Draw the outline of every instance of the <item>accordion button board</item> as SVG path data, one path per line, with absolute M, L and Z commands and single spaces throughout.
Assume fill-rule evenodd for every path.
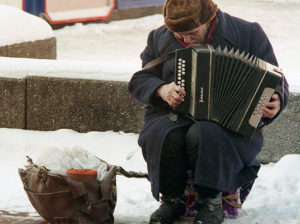
M 282 77 L 282 73 L 279 68 L 264 61 L 252 55 L 226 48 L 222 49 L 219 47 L 215 49 L 210 45 L 199 45 L 181 49 L 175 50 L 175 83 L 186 91 L 186 95 L 183 102 L 174 110 L 180 113 L 189 113 L 196 120 L 203 120 L 215 122 L 229 130 L 239 134 L 250 138 L 255 131 L 262 117 L 262 109 L 270 99 Z
M 249 123 L 251 126 L 256 128 L 258 126 L 259 122 L 262 117 L 262 110 L 267 102 L 269 102 L 271 97 L 275 90 L 276 89 L 269 88 L 265 88 L 261 96 L 259 101 L 258 101 L 257 105 L 254 110 L 249 120 Z
M 180 86 L 181 88 L 185 89 L 185 69 L 186 61 L 181 58 L 178 58 L 178 60 L 177 65 L 178 63 L 177 70 L 177 79 L 176 84 Z

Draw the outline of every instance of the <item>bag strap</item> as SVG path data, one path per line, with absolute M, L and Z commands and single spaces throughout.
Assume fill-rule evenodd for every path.
M 143 69 L 147 69 L 153 67 L 154 67 L 174 57 L 175 57 L 175 51 L 173 51 L 167 54 L 157 58 L 149 62 L 145 65 L 144 64 Z
M 113 169 L 113 174 L 116 175 L 122 175 L 129 178 L 135 177 L 133 178 L 148 178 L 148 174 L 146 173 L 131 171 L 127 171 L 123 168 L 120 166 L 113 165 L 109 164 L 105 161 L 96 156 L 99 160 L 107 165 L 109 172 Z
M 115 166 L 115 173 L 118 175 L 122 175 L 129 178 L 148 178 L 148 174 L 147 173 L 137 172 L 131 171 L 127 171 L 120 166 Z

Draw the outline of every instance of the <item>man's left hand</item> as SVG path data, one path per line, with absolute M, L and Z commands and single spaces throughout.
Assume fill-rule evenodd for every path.
M 272 118 L 279 112 L 280 108 L 280 100 L 278 94 L 276 94 L 276 93 L 272 95 L 271 100 L 270 102 L 266 103 L 264 108 L 262 110 L 262 116 L 266 118 Z

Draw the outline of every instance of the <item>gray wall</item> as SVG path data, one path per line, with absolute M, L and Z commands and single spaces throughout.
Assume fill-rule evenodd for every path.
M 104 81 L 77 79 L 49 78 L 40 77 L 27 77 L 27 129 L 38 130 L 54 130 L 64 128 L 72 129 L 81 132 L 114 130 L 112 131 L 138 132 L 143 119 L 143 106 L 133 101 L 127 90 L 127 83 L 115 81 Z
M 31 58 L 44 59 L 56 59 L 56 39 L 55 37 L 43 40 L 39 40 L 15 44 L 3 46 L 0 46 L 0 56 L 9 57 Z
M 26 79 L 20 79 L 0 78 L 0 127 L 13 128 L 17 128 L 22 129 L 26 128 Z
M 0 127 L 11 128 L 16 128 L 47 131 L 65 128 L 74 130 L 79 132 L 100 131 L 106 131 L 110 130 L 117 131 L 132 132 L 139 133 L 143 124 L 143 116 L 144 106 L 136 102 L 130 95 L 127 90 L 127 82 L 59 78 L 37 77 L 28 77 L 24 79 L 8 79 L 4 78 L 0 79 L 0 101 L 2 106 L 0 108 Z M 273 123 L 268 126 L 264 127 L 265 139 L 265 143 L 262 151 L 259 156 L 260 161 L 264 163 L 277 161 L 284 155 L 291 153 L 300 153 L 300 133 L 299 129 L 300 125 L 300 94 L 291 94 L 290 102 L 286 110 Z
M 296 153 L 300 154 L 300 94 L 291 94 L 289 103 L 287 107 L 274 122 L 264 128 L 265 141 L 263 149 L 258 158 L 263 162 L 275 162 L 279 160 L 282 156 L 287 154 Z

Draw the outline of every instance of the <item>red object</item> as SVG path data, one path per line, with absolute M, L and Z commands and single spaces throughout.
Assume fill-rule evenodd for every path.
M 208 33 L 204 42 L 204 44 L 210 44 L 212 40 L 213 36 L 214 33 L 216 28 L 217 22 L 217 17 L 215 17 L 211 22 L 208 29 L 209 29 Z
M 191 45 L 188 43 L 186 43 L 179 39 L 177 39 L 180 43 L 182 46 L 187 47 Z
M 97 178 L 97 172 L 96 170 L 88 169 L 74 169 L 72 168 L 67 170 L 67 176 L 74 180 L 82 182 L 88 182 L 86 181 L 96 180 Z
M 108 13 L 107 15 L 103 16 L 92 17 L 84 18 L 71 19 L 59 20 L 53 20 L 49 14 L 48 10 L 47 9 L 47 4 L 45 0 L 44 8 L 44 12 L 48 20 L 51 24 L 62 24 L 73 23 L 89 21 L 103 20 L 108 19 L 111 15 L 116 6 L 116 0 L 113 0 L 113 5 L 111 9 Z

